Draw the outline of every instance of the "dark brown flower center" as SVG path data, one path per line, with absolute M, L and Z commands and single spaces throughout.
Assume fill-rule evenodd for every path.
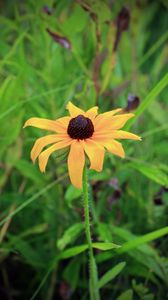
M 94 129 L 94 128 L 92 121 L 88 118 L 83 116 L 83 115 L 79 115 L 76 117 L 71 119 L 68 126 L 67 132 L 71 138 L 76 139 L 81 139 L 81 140 L 89 138 L 93 135 Z

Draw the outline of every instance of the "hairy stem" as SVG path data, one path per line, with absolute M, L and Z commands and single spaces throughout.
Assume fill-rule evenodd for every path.
M 87 170 L 85 165 L 83 175 L 83 194 L 84 204 L 85 224 L 86 238 L 87 240 L 89 252 L 89 284 L 90 296 L 90 300 L 100 300 L 100 298 L 98 286 L 98 280 L 97 267 L 96 262 L 94 256 L 92 245 L 91 233 L 90 228 L 90 221 L 89 204 L 88 185 Z

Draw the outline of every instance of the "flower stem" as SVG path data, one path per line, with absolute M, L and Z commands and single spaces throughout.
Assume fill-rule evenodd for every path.
M 100 298 L 98 286 L 98 278 L 96 261 L 95 260 L 92 245 L 92 241 L 91 237 L 90 224 L 89 204 L 88 185 L 87 170 L 85 165 L 83 175 L 83 193 L 84 205 L 85 223 L 86 239 L 87 239 L 89 254 L 89 284 L 90 296 L 90 300 L 100 300 Z

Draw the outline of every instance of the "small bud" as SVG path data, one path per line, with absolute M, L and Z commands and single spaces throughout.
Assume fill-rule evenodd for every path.
M 52 15 L 53 12 L 51 8 L 46 5 L 44 5 L 42 9 L 43 12 L 48 15 Z
M 127 7 L 123 7 L 120 11 L 117 17 L 116 24 L 117 28 L 115 40 L 113 49 L 114 53 L 117 49 L 122 35 L 122 32 L 127 30 L 129 26 L 130 18 L 130 13 L 128 8 Z
M 127 112 L 134 110 L 139 106 L 140 102 L 140 98 L 138 96 L 131 94 L 128 95 L 128 100 L 127 104 L 126 111 L 129 111 Z
M 117 19 L 117 26 L 120 31 L 124 31 L 128 29 L 130 20 L 130 13 L 128 8 L 127 7 L 123 7 L 119 13 Z
M 60 44 L 61 46 L 67 49 L 71 49 L 71 44 L 70 42 L 67 38 L 60 35 L 51 31 L 51 30 L 47 28 L 46 30 L 56 43 Z

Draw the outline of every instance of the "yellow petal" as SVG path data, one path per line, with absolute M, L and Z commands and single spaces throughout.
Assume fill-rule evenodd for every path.
M 95 125 L 96 125 L 110 117 L 111 117 L 117 113 L 123 110 L 121 109 L 123 108 L 119 108 L 108 112 L 103 113 L 98 115 L 94 121 Z
M 94 119 L 98 113 L 98 107 L 96 106 L 94 107 L 93 107 L 87 111 L 86 110 L 85 116 L 91 119 Z
M 116 130 L 118 131 L 111 132 L 111 134 L 110 134 L 113 138 L 120 139 L 128 139 L 137 140 L 141 140 L 141 137 L 138 136 L 132 133 L 120 130 Z
M 106 117 L 104 118 L 109 117 L 110 117 L 118 113 L 119 112 L 123 111 L 123 109 L 122 108 L 118 108 L 113 110 L 100 114 L 99 116 L 104 117 L 102 118 Z
M 121 143 L 120 143 L 117 141 L 113 140 L 113 141 L 105 145 L 105 146 L 110 153 L 111 151 L 111 153 L 120 157 L 123 158 L 125 157 L 125 153 Z
M 95 141 L 103 146 L 110 152 L 118 156 L 123 158 L 125 157 L 125 153 L 121 143 L 117 142 L 119 141 L 112 140 L 109 138 L 95 137 L 94 140 Z
M 103 138 L 103 137 L 107 138 L 118 139 L 128 139 L 137 140 L 141 140 L 141 137 L 138 136 L 129 132 L 124 131 L 120 130 L 113 130 L 109 131 L 100 132 L 96 133 L 96 131 L 93 136 L 93 138 L 95 137 L 99 137 Z
M 74 118 L 75 117 L 79 115 L 85 115 L 85 112 L 81 109 L 76 106 L 71 102 L 69 101 L 66 107 L 67 107 L 68 111 L 69 109 L 70 116 Z
M 95 131 L 103 131 L 103 132 L 107 130 L 107 131 L 111 130 L 118 129 L 122 128 L 128 120 L 134 116 L 134 114 L 130 113 L 128 114 L 123 114 L 115 116 L 105 118 L 99 122 L 95 125 L 94 124 Z
M 103 166 L 104 158 L 104 154 L 105 152 L 104 147 L 90 139 L 86 139 L 85 141 L 81 141 L 81 142 L 86 153 L 89 158 L 91 164 L 90 165 L 90 169 L 93 169 L 99 172 L 102 170 Z
M 68 126 L 71 119 L 71 117 L 67 116 L 63 117 L 62 117 L 56 120 L 56 122 L 62 126 L 63 128 L 67 129 Z
M 70 179 L 73 185 L 78 188 L 82 188 L 82 184 L 83 170 L 85 161 L 85 157 L 83 148 L 80 142 L 78 141 L 76 141 L 71 144 L 70 151 L 68 157 L 68 168 Z
M 94 119 L 94 127 L 99 129 L 100 128 L 104 126 L 104 125 L 107 121 L 109 119 L 114 115 L 119 112 L 123 110 L 119 108 L 120 109 L 117 109 L 107 112 L 100 114 Z
M 53 131 L 60 133 L 65 133 L 65 129 L 64 128 L 60 122 L 57 122 L 57 120 L 51 120 L 40 118 L 30 118 L 30 119 L 25 122 L 27 123 L 25 123 L 23 128 L 28 127 L 26 126 L 31 126 L 46 130 Z
M 48 135 L 44 137 L 42 137 L 36 140 L 36 142 L 35 142 L 33 147 L 31 151 L 31 158 L 34 163 L 36 159 L 39 155 L 43 148 L 49 144 L 53 143 L 57 143 L 55 142 L 63 140 L 69 137 L 67 136 L 69 135 L 54 134 L 52 135 Z
M 61 141 L 59 142 L 50 147 L 42 152 L 39 156 L 39 165 L 41 172 L 45 172 L 46 166 L 50 155 L 55 151 L 69 146 L 72 142 L 72 140 L 71 139 L 67 139 L 63 141 Z

